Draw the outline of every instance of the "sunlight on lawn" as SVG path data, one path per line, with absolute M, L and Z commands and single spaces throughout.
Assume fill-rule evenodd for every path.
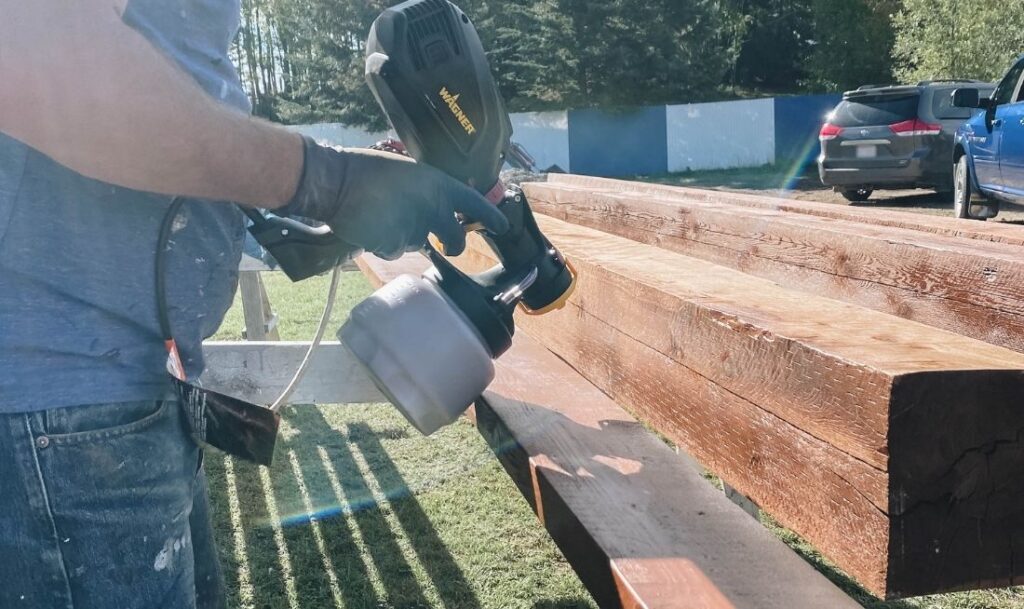
M 429 438 L 420 437 L 390 405 L 352 405 L 344 406 L 297 406 L 286 408 L 273 468 L 266 469 L 209 452 L 207 462 L 215 521 L 232 607 L 310 609 L 335 607 L 356 608 L 563 608 L 594 606 L 584 588 L 472 425 L 463 420 Z M 264 274 L 283 340 L 302 340 L 311 336 L 319 319 L 328 282 L 325 276 L 294 286 L 279 274 Z M 338 304 L 326 340 L 331 340 L 352 306 L 370 292 L 370 286 L 359 273 L 349 273 L 339 289 Z M 237 301 L 216 339 L 240 340 L 242 316 Z

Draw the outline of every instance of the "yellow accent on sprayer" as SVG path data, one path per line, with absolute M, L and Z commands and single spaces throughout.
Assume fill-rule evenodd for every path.
M 520 302 L 520 307 L 525 314 L 533 316 L 543 315 L 550 312 L 562 309 L 567 303 L 577 286 L 578 273 L 569 259 L 565 259 L 566 266 L 569 270 L 572 277 L 572 282 L 568 288 L 557 300 L 546 306 L 540 309 L 535 310 L 528 307 L 524 302 Z
M 525 314 L 533 316 L 538 316 L 564 308 L 577 286 L 578 272 L 572 264 L 570 260 L 566 258 L 565 263 L 570 272 L 572 279 L 570 285 L 567 289 L 557 300 L 546 306 L 540 309 L 535 310 L 528 307 L 522 300 L 518 305 Z M 439 253 L 444 254 L 444 244 L 432 233 L 428 235 L 428 241 Z M 478 224 L 467 225 L 467 232 L 470 232 L 469 226 L 473 226 L 475 230 L 479 230 L 483 226 Z
M 445 252 L 444 245 L 439 238 L 432 233 L 428 234 L 428 241 L 431 246 L 436 250 L 443 255 Z
M 449 92 L 447 88 L 442 86 L 439 92 L 441 98 L 449 108 L 456 119 L 468 135 L 473 135 L 477 130 L 471 121 L 462 109 L 458 102 L 460 94 L 453 94 Z

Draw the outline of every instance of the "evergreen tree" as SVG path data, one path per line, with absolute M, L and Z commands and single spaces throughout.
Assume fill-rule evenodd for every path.
M 720 3 L 704 0 L 680 2 L 674 0 L 653 0 L 645 3 L 632 0 L 545 0 L 536 4 L 541 39 L 546 50 L 542 59 L 552 66 L 550 75 L 559 80 L 549 83 L 562 105 L 613 107 L 699 100 L 714 97 L 729 66 L 728 55 L 722 51 L 727 42 L 726 12 Z
M 989 0 L 538 0 L 459 0 L 459 4 L 475 22 L 501 92 L 511 111 L 596 107 L 608 108 L 720 99 L 729 85 L 733 95 L 847 89 L 869 82 L 887 82 L 894 68 L 900 78 L 971 76 L 993 78 L 1024 45 L 1024 0 L 1005 0 L 998 6 Z M 243 0 L 242 26 L 232 52 L 257 114 L 287 123 L 339 122 L 371 129 L 383 129 L 387 124 L 364 81 L 365 42 L 371 23 L 383 9 L 399 0 Z
M 372 21 L 389 3 L 382 0 L 359 2 L 339 2 L 335 0 L 306 0 L 299 2 L 281 2 L 288 5 L 280 14 L 280 20 L 291 35 L 286 55 L 295 72 L 289 89 L 275 100 L 275 111 L 282 121 L 292 123 L 317 122 L 339 122 L 376 130 L 386 128 L 386 121 L 365 83 L 365 43 Z
M 771 92 L 794 92 L 806 77 L 805 63 L 810 51 L 813 23 L 811 6 L 812 0 L 738 0 L 735 8 L 747 24 L 734 68 L 730 77 L 730 84 L 736 87 Z M 833 2 L 845 2 L 849 0 L 829 0 Z
M 892 19 L 900 7 L 900 0 L 812 0 L 813 42 L 807 61 L 808 85 L 813 89 L 835 91 L 852 89 L 865 84 L 891 82 L 893 77 L 891 55 L 894 42 Z
M 1024 51 L 1024 0 L 904 0 L 902 9 L 896 15 L 893 22 L 896 33 L 893 57 L 897 64 L 896 75 L 905 82 L 938 78 L 973 78 L 993 80 L 1001 76 L 1016 55 Z

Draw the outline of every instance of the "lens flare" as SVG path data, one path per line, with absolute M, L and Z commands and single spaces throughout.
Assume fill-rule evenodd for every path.
M 326 467 L 330 462 L 330 447 L 318 446 L 316 448 L 332 481 L 333 496 L 315 497 L 309 494 L 303 497 L 303 504 L 294 512 L 277 514 L 272 523 L 268 517 L 261 525 L 283 527 L 305 526 L 339 516 L 348 516 L 369 510 L 379 509 L 382 505 L 425 493 L 450 481 L 461 478 L 492 463 L 496 457 L 500 457 L 517 448 L 516 440 L 509 438 L 493 448 L 469 455 L 454 455 L 451 459 L 440 462 L 430 478 L 420 479 L 411 484 L 401 479 L 398 486 L 360 493 L 358 497 L 346 497 L 338 481 L 340 474 L 333 465 Z M 349 442 L 346 450 L 358 452 L 358 442 Z M 359 475 L 356 471 L 347 475 Z
M 792 163 L 784 173 L 782 183 L 780 186 L 781 190 L 787 193 L 797 190 L 797 187 L 802 177 L 810 166 L 814 165 L 820 152 L 820 145 L 818 140 L 813 136 L 807 138 L 802 147 L 800 152 Z

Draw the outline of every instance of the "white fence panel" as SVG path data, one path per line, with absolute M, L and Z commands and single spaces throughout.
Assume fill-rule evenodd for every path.
M 667 133 L 668 171 L 675 172 L 690 170 L 717 169 L 760 166 L 775 162 L 775 151 L 774 99 L 761 99 L 667 106 Z
M 557 165 L 567 172 L 571 170 L 569 150 L 569 128 L 568 113 L 564 111 L 551 111 L 553 112 L 517 113 L 510 115 L 513 128 L 513 140 L 523 146 L 534 159 L 538 168 L 544 170 L 553 165 Z

